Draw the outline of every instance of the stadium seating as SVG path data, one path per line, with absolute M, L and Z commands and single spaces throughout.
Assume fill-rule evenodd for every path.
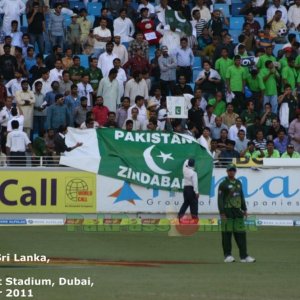
M 75 2 L 70 2 L 70 9 L 73 9 L 71 10 L 75 9 L 79 10 L 83 8 L 85 8 L 85 6 L 83 2 L 77 1 L 73 1 Z
M 71 24 L 71 18 L 72 17 L 66 16 L 64 20 L 64 26 L 67 27 Z
M 226 17 L 230 17 L 229 5 L 225 4 L 214 4 L 213 8 L 216 9 L 217 9 L 221 10 Z
M 231 36 L 234 43 L 238 43 L 238 38 L 241 33 L 241 31 L 239 30 L 234 29 L 230 29 L 229 32 L 229 33 Z
M 93 26 L 95 19 L 95 15 L 88 15 L 87 18 L 87 19 Z
M 81 66 L 85 68 L 89 68 L 89 56 L 87 55 L 81 54 L 83 55 L 78 55 L 80 58 L 80 62 Z
M 237 30 L 241 31 L 243 27 L 244 21 L 245 21 L 243 17 L 231 17 L 230 20 L 230 29 L 235 30 Z
M 265 20 L 264 17 L 255 17 L 255 20 L 260 24 L 261 28 L 262 30 L 265 24 Z
M 22 21 L 22 27 L 26 27 L 27 29 L 28 25 L 28 22 L 26 14 L 22 14 L 22 18 L 21 23 Z
M 240 11 L 244 5 L 243 3 L 233 3 L 231 7 L 231 15 L 234 16 L 240 16 L 240 14 L 241 16 Z
M 201 62 L 202 64 L 201 59 L 201 57 L 197 56 L 195 56 L 194 59 L 193 69 L 195 67 L 196 68 L 201 67 Z
M 92 3 L 88 3 L 87 6 L 88 15 L 98 16 L 100 15 L 100 11 L 102 7 L 102 3 L 100 2 L 90 2 Z
M 275 44 L 273 51 L 273 54 L 277 57 L 278 56 L 278 52 L 281 50 L 283 45 L 281 44 Z

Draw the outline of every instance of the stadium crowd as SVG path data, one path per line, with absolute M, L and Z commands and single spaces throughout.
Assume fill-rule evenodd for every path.
M 194 137 L 216 158 L 249 157 L 253 158 L 272 157 L 300 158 L 300 45 L 298 41 L 300 26 L 300 0 L 273 1 L 255 0 L 242 2 L 238 0 L 153 1 L 141 0 L 137 3 L 126 0 L 96 2 L 57 0 L 26 0 L 0 0 L 2 23 L 0 34 L 0 99 L 1 147 L 2 155 L 26 151 L 26 147 L 32 144 L 32 151 L 35 156 L 50 156 L 61 153 L 57 148 L 57 141 L 65 137 L 65 125 L 82 129 L 102 127 L 121 128 L 127 130 L 161 130 L 185 133 Z M 168 119 L 167 96 L 183 96 L 187 99 L 188 112 L 185 119 Z M 17 130 L 27 134 L 18 135 Z

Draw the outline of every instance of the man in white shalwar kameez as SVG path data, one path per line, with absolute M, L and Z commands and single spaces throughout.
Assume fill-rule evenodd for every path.
M 3 26 L 2 30 L 8 35 L 11 31 L 11 22 L 14 20 L 18 21 L 18 31 L 20 31 L 20 15 L 22 15 L 25 11 L 26 6 L 22 0 L 3 0 L 1 1 L 0 2 L 0 13 L 4 14 L 3 22 Z

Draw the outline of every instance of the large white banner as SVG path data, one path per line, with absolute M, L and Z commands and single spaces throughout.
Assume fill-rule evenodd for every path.
M 300 179 L 299 181 L 300 168 L 288 169 L 271 169 L 255 170 L 246 168 L 238 170 L 237 176 L 242 182 L 249 213 L 257 214 L 273 214 L 288 213 L 295 214 L 300 213 Z M 99 212 L 148 213 L 177 213 L 183 201 L 182 193 L 148 189 L 134 185 L 130 185 L 123 181 L 101 176 L 97 177 L 97 194 L 98 192 L 97 209 Z M 218 187 L 220 183 L 226 175 L 226 169 L 214 169 L 210 196 L 199 196 L 199 213 L 218 213 L 217 205 Z

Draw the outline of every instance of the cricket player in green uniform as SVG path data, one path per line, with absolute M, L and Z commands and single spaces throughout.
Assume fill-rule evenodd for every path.
M 247 217 L 247 209 L 242 187 L 241 181 L 235 178 L 236 172 L 236 166 L 232 164 L 227 166 L 227 176 L 219 186 L 218 193 L 218 208 L 220 213 L 222 228 L 222 243 L 224 255 L 224 262 L 229 263 L 234 262 L 235 260 L 231 253 L 232 247 L 231 239 L 233 234 L 238 247 L 239 248 L 240 260 L 242 262 L 250 263 L 255 262 L 255 259 L 247 254 L 246 235 L 244 223 L 244 217 Z

